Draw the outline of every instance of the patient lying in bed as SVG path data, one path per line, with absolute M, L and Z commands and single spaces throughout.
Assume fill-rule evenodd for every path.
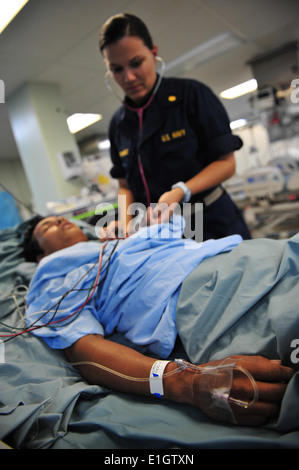
M 174 401 L 187 403 L 197 407 L 212 418 L 240 424 L 258 425 L 276 417 L 287 385 L 293 374 L 292 368 L 281 365 L 280 361 L 274 361 L 261 357 L 252 356 L 256 351 L 250 351 L 250 356 L 236 356 L 214 360 L 197 368 L 184 361 L 168 361 L 177 338 L 186 336 L 186 327 L 177 327 L 182 320 L 177 311 L 177 306 L 190 276 L 200 268 L 200 263 L 234 251 L 244 243 L 238 235 L 201 244 L 181 238 L 181 222 L 179 217 L 174 216 L 170 223 L 146 227 L 128 239 L 110 241 L 105 244 L 89 242 L 80 228 L 63 218 L 53 217 L 38 220 L 28 233 L 24 247 L 27 259 L 39 261 L 39 265 L 31 283 L 28 297 L 27 324 L 28 330 L 44 339 L 52 348 L 64 350 L 69 361 L 77 365 L 83 377 L 90 382 L 129 393 L 149 396 L 153 394 Z M 119 331 L 135 345 L 147 345 L 150 355 L 141 354 L 135 350 L 108 340 L 107 335 Z M 241 297 L 247 293 L 239 291 L 234 294 Z M 299 263 L 298 250 L 293 262 Z

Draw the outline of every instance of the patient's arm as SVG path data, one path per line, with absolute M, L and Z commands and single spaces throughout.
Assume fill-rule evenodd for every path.
M 70 347 L 64 350 L 67 357 L 70 362 L 87 361 L 91 361 L 123 374 L 134 377 L 143 377 L 148 378 L 150 373 L 151 368 L 155 360 L 145 356 L 132 349 L 105 339 L 102 335 L 88 335 L 80 339 Z M 132 382 L 100 369 L 94 366 L 83 365 L 78 367 L 81 374 L 88 382 L 125 392 L 144 395 L 150 395 L 148 382 Z M 176 368 L 175 363 L 172 368 Z
M 71 363 L 86 361 L 97 363 L 127 376 L 138 378 L 145 378 L 145 381 L 131 381 L 126 378 L 115 375 L 91 365 L 78 365 L 81 375 L 90 383 L 97 384 L 123 392 L 151 396 L 148 380 L 151 368 L 156 360 L 145 356 L 129 348 L 110 341 L 99 335 L 89 335 L 82 338 L 65 350 L 66 356 Z M 241 356 L 235 356 L 234 360 L 244 368 L 250 372 L 255 379 L 258 388 L 259 396 L 258 402 L 246 409 L 232 404 L 236 424 L 259 425 L 263 424 L 269 419 L 277 416 L 282 398 L 284 394 L 287 383 L 293 375 L 293 371 L 277 363 L 261 357 Z M 173 401 L 190 404 L 199 408 L 205 413 L 215 418 L 205 407 L 206 399 L 201 388 L 203 377 L 200 373 L 187 369 L 163 378 L 164 397 Z M 250 402 L 252 395 L 252 388 L 242 373 L 233 377 L 232 389 L 233 396 Z M 171 362 L 166 366 L 165 375 L 178 368 L 177 363 Z M 214 361 L 205 365 L 214 365 L 222 361 Z

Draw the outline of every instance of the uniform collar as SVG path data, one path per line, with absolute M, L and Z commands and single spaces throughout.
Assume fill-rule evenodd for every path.
M 145 111 L 143 128 L 142 132 L 141 143 L 148 139 L 152 135 L 163 125 L 167 117 L 167 109 L 174 107 L 181 101 L 181 95 L 174 85 L 173 80 L 165 78 L 163 78 L 159 87 L 153 100 Z M 132 132 L 132 127 L 138 124 L 137 112 L 131 110 L 122 105 L 121 122 L 118 124 L 125 126 L 126 132 Z M 130 99 L 126 102 L 131 106 Z
M 149 94 L 143 99 L 142 103 L 138 106 L 136 106 L 130 98 L 126 97 L 125 96 L 124 103 L 124 107 L 126 103 L 130 108 L 138 110 L 139 109 L 147 105 L 148 102 L 151 98 L 153 90 L 154 90 L 157 83 L 159 77 L 157 76 L 154 86 Z
M 158 105 L 164 108 L 172 107 L 176 104 L 181 100 L 181 95 L 179 90 L 174 85 L 173 80 L 165 78 L 163 78 L 159 87 L 156 94 L 154 101 L 158 100 Z M 129 98 L 125 97 L 125 102 L 132 108 L 136 108 L 136 111 L 141 107 L 146 105 L 151 96 L 151 91 L 144 99 L 143 103 L 139 106 L 134 106 L 133 102 Z M 157 78 L 153 90 L 154 90 L 158 80 L 159 76 L 157 74 Z

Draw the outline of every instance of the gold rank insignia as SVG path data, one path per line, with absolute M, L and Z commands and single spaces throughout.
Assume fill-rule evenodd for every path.
M 175 102 L 177 98 L 175 97 L 177 96 L 171 95 L 168 97 L 168 101 L 171 102 Z
M 119 155 L 120 157 L 124 157 L 128 155 L 129 153 L 129 149 L 125 149 L 121 151 L 120 150 Z

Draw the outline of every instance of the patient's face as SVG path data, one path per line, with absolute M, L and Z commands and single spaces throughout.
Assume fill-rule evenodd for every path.
M 62 217 L 47 217 L 39 222 L 35 228 L 33 234 L 34 237 L 44 252 L 43 257 L 61 249 L 66 248 L 82 241 L 87 241 L 87 238 L 80 228 L 75 224 Z

